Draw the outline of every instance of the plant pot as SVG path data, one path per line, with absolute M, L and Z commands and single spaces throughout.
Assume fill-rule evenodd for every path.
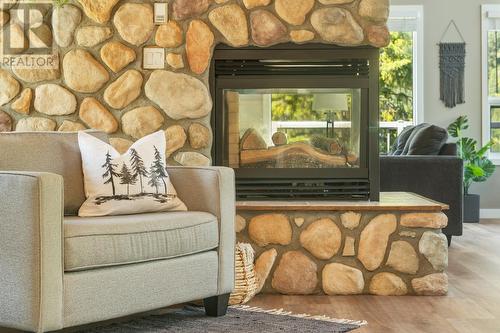
M 464 222 L 469 223 L 479 223 L 480 219 L 480 195 L 472 194 L 465 194 L 464 197 Z

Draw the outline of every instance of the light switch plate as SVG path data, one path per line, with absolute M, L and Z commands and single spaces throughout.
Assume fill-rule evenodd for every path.
M 145 47 L 143 50 L 143 69 L 164 69 L 165 67 L 165 50 L 164 48 L 152 47 Z
M 162 3 L 154 3 L 154 20 L 155 24 L 159 25 L 160 24 L 164 24 L 168 22 L 168 3 L 164 2 L 160 2 Z

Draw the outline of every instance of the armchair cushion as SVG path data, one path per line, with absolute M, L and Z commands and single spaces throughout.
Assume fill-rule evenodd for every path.
M 219 242 L 217 217 L 209 213 L 199 212 L 167 212 L 145 214 L 99 217 L 66 217 L 64 221 L 64 253 L 65 271 L 72 271 L 94 269 L 100 267 L 122 265 L 176 257 L 203 252 L 217 248 Z

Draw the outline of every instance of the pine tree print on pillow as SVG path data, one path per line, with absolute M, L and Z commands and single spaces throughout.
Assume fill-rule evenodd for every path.
M 79 211 L 79 216 L 97 216 L 133 214 L 151 212 L 176 211 L 183 211 L 187 210 L 185 205 L 177 196 L 175 189 L 170 181 L 166 164 L 166 141 L 164 131 L 159 131 L 143 138 L 134 143 L 125 154 L 121 155 L 110 145 L 84 132 L 79 132 L 79 144 L 81 152 L 84 175 L 85 190 L 87 199 Z

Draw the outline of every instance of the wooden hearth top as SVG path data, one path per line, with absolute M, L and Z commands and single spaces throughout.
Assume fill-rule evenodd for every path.
M 236 206 L 237 210 L 248 211 L 341 211 L 346 211 L 350 210 L 359 211 L 435 211 L 449 210 L 449 206 L 413 193 L 405 192 L 382 192 L 380 195 L 380 202 L 362 201 L 291 201 L 237 201 Z

